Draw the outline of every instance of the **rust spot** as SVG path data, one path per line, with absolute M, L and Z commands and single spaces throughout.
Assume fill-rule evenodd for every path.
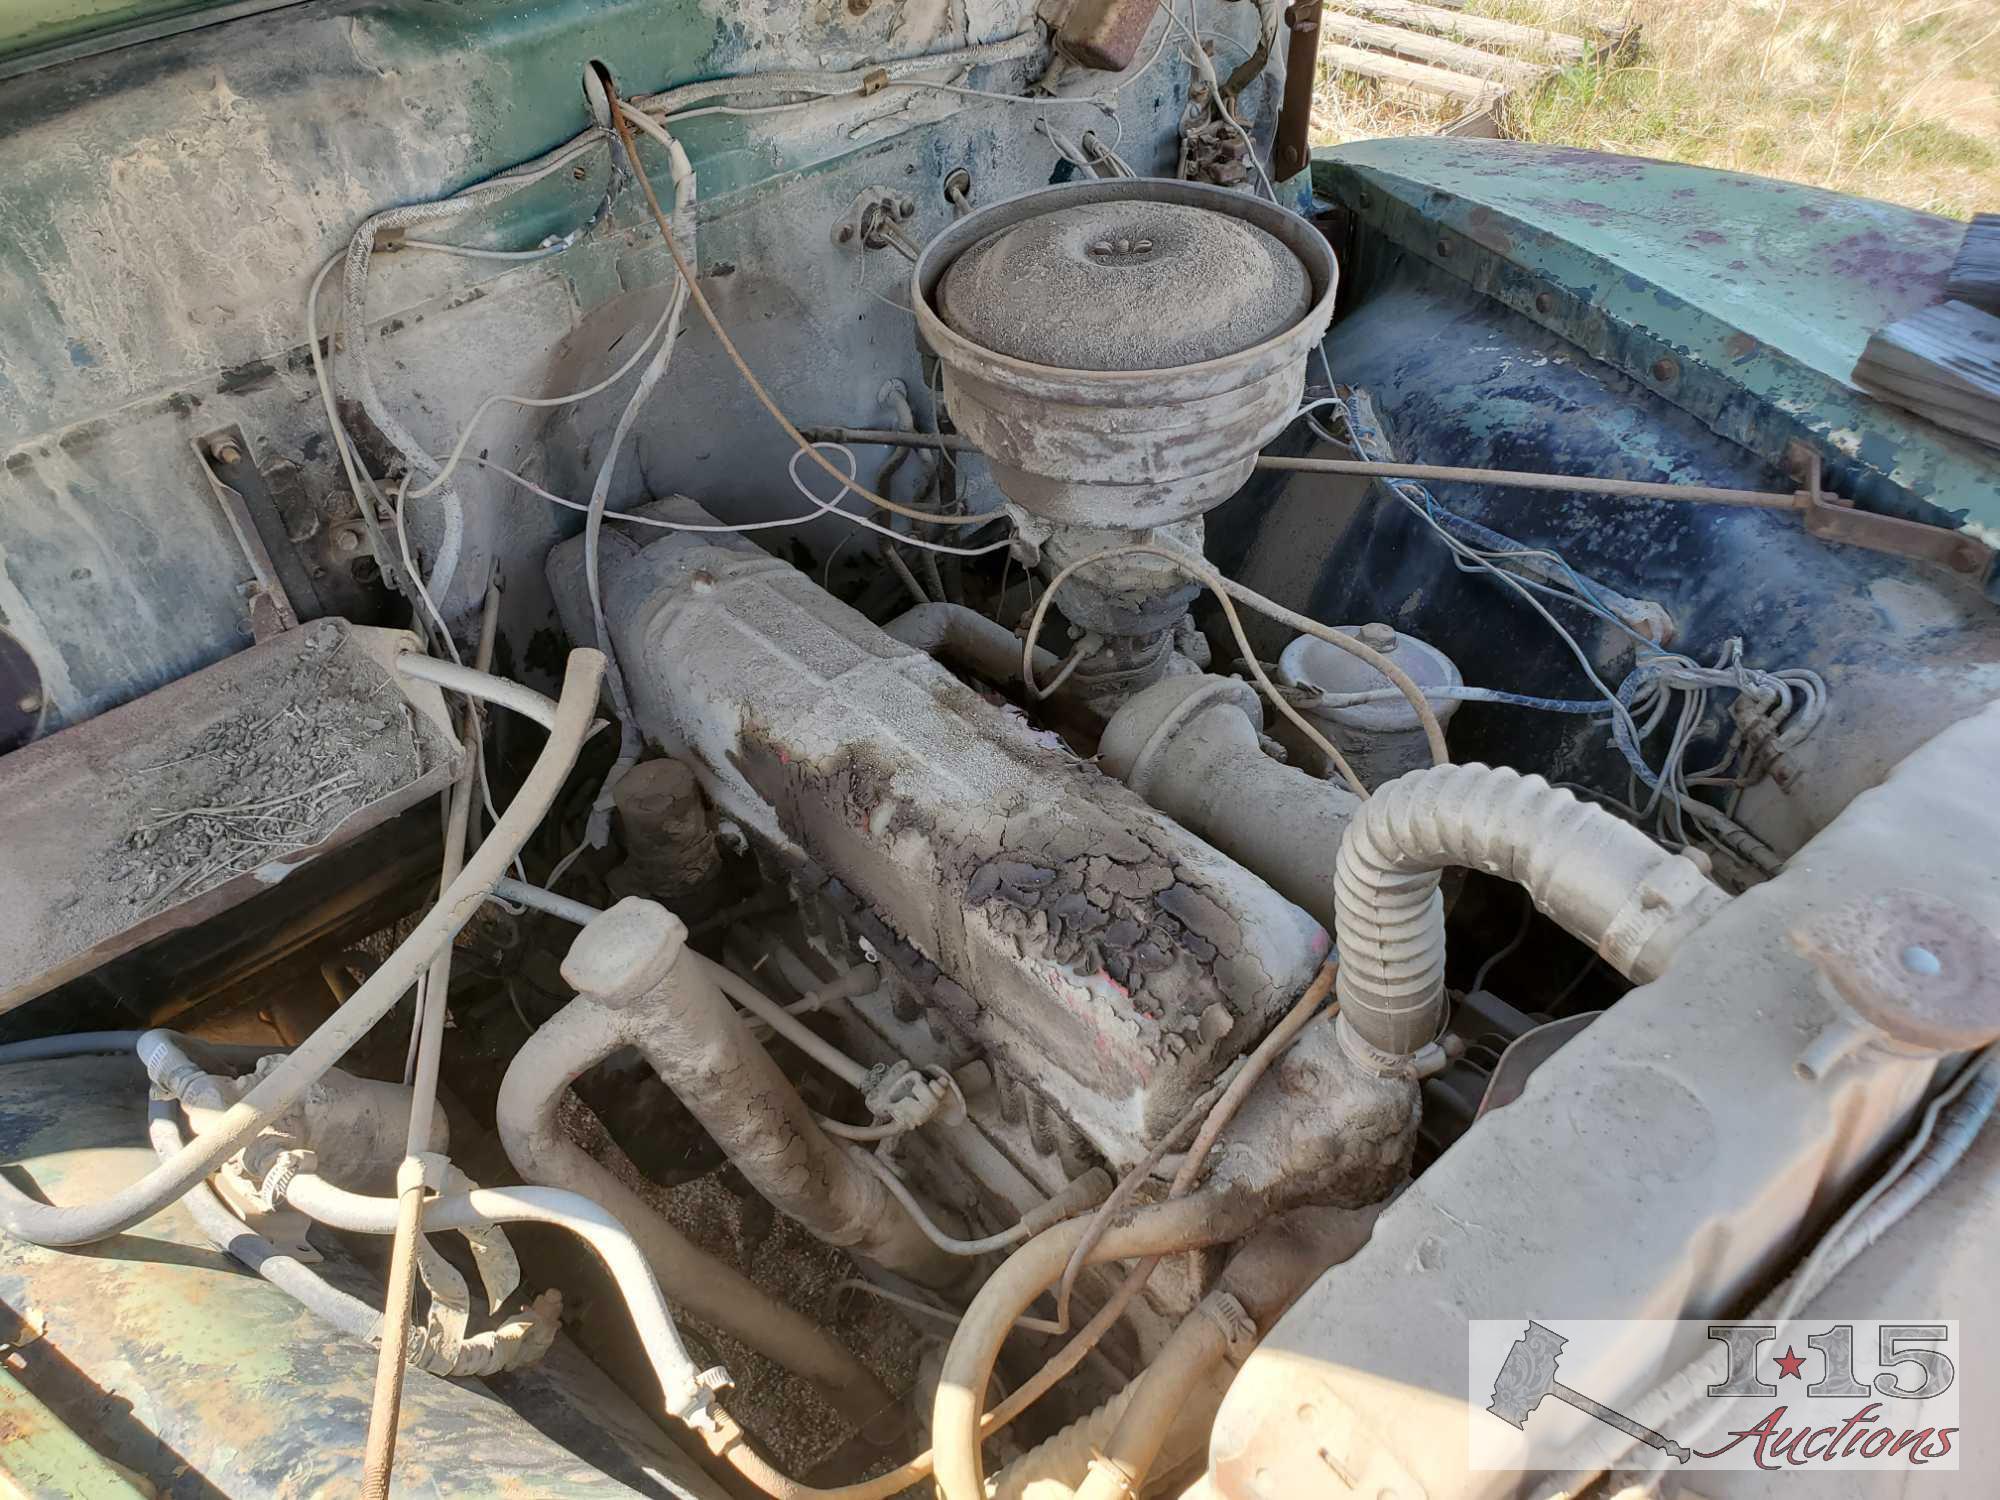
M 1539 160 L 1567 167 L 1571 176 L 1585 180 L 1615 181 L 1645 176 L 1660 164 L 1640 158 L 1600 153 L 1579 148 L 1558 146 L 1544 148 L 1535 154 Z
M 1826 252 L 1825 268 L 1832 273 L 1880 288 L 1901 289 L 1917 284 L 1941 282 L 1957 249 L 1956 237 L 1949 243 L 1913 244 L 1910 233 L 1899 231 L 1895 236 L 1873 227 L 1844 236 L 1832 244 Z M 1954 237 L 1963 232 L 1953 224 Z

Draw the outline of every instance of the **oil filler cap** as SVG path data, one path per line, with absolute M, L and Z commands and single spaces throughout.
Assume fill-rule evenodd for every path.
M 1205 207 L 1137 198 L 1064 206 L 1006 226 L 965 250 L 946 270 L 937 289 L 937 309 L 948 327 L 989 351 L 1047 367 L 1086 371 L 1168 370 L 1234 355 L 1277 337 L 1299 324 L 1311 308 L 1313 288 L 1308 270 L 1288 246 L 1256 224 Z

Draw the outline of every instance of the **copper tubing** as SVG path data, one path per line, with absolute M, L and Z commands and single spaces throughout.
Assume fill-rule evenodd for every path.
M 1187 1191 L 1211 1149 L 1272 1062 L 1290 1046 L 1335 987 L 1340 970 L 1338 959 L 1330 958 L 1325 961 L 1300 999 L 1259 1045 L 1208 1116 L 1175 1177 L 1172 1190 L 1176 1196 Z
M 1335 986 L 1339 964 L 1331 958 L 1324 963 L 1300 999 L 1247 1058 L 1244 1065 L 1202 1117 L 1201 1129 L 1175 1172 L 1169 1197 L 1181 1197 L 1189 1190 L 1213 1146 L 1274 1059 L 1288 1048 Z M 1063 1272 L 1058 1297 L 1057 1324 L 1067 1326 L 1068 1309 L 1075 1279 L 1089 1259 L 1097 1239 L 1140 1181 L 1147 1176 L 1190 1124 L 1185 1119 L 1170 1130 L 1139 1165 L 1122 1181 L 1100 1209 L 1087 1234 L 1078 1242 Z
M 1206 1433 L 1227 1381 L 1210 1383 L 1212 1374 L 1235 1349 L 1237 1359 L 1253 1337 L 1267 1333 L 1293 1301 L 1328 1268 L 1350 1258 L 1366 1244 L 1380 1210 L 1380 1205 L 1360 1210 L 1314 1207 L 1298 1210 L 1271 1224 L 1245 1243 L 1223 1271 L 1217 1287 L 1185 1321 L 1128 1389 L 1123 1412 L 1098 1446 L 1075 1500 L 1120 1500 L 1140 1494 L 1171 1438 L 1197 1423 L 1196 1452 L 1207 1448 Z M 1204 1417 L 1193 1407 L 1206 1383 L 1215 1393 Z
M 946 1500 L 984 1500 L 984 1479 L 979 1450 L 980 1411 L 1000 1344 L 1015 1321 L 1055 1280 L 1092 1223 L 1074 1219 L 1042 1233 L 1015 1252 L 986 1283 L 967 1312 L 947 1352 L 937 1388 L 933 1421 L 934 1455 L 938 1485 Z M 1247 1233 L 1266 1210 L 1253 1195 L 1207 1192 L 1150 1205 L 1104 1233 L 1089 1254 L 1090 1263 L 1141 1258 L 1129 1281 L 1142 1281 L 1166 1254 L 1226 1243 Z
M 365 1451 L 361 1493 L 364 1500 L 387 1500 L 393 1467 L 406 1357 L 405 1344 L 415 1280 L 415 1245 L 421 1234 L 424 1193 L 421 1180 L 398 1198 L 394 1243 L 387 1284 L 382 1336 L 378 1349 L 378 1371 L 373 1390 Z M 401 1318 L 393 1316 L 401 1308 Z
M 712 1451 L 774 1500 L 887 1500 L 934 1472 L 938 1450 L 934 1447 L 897 1469 L 865 1483 L 826 1490 L 805 1485 L 781 1473 L 748 1446 L 736 1424 L 724 1412 L 715 1431 L 704 1435 Z M 1162 1257 L 1154 1253 L 1141 1260 L 1108 1301 L 1055 1356 L 995 1409 L 977 1418 L 973 1462 L 978 1463 L 978 1446 L 1048 1392 L 1092 1351 L 1146 1284 Z M 1258 1047 L 1210 1113 L 1200 1137 L 1211 1145 L 1271 1062 L 1286 1049 L 1332 988 L 1338 968 L 1330 959 L 1279 1026 Z M 1191 1201 L 1184 1196 L 1200 1169 L 1203 1160 L 1190 1151 L 1170 1190 L 1176 1199 L 1157 1208 L 1184 1212 Z M 1072 1230 L 1079 1245 L 1085 1231 L 1103 1234 L 1095 1215 L 1090 1221 L 1072 1220 L 1029 1242 L 1029 1247 L 1063 1230 Z M 1019 1253 L 1002 1267 L 1002 1276 L 1019 1258 Z
M 749 1447 L 733 1420 L 721 1411 L 716 1429 L 703 1435 L 713 1453 L 725 1460 L 744 1478 L 776 1500 L 888 1500 L 933 1473 L 937 1450 L 928 1450 L 897 1469 L 864 1483 L 823 1490 L 800 1483 L 781 1473 Z M 1050 1360 L 999 1406 L 979 1419 L 978 1440 L 982 1443 L 1016 1418 L 1076 1367 L 1107 1333 L 1142 1288 L 1160 1259 L 1156 1256 L 1142 1261 L 1096 1315 Z

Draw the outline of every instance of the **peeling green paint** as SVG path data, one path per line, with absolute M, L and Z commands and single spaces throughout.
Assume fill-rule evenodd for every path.
M 128 1476 L 82 1439 L 8 1371 L 0 1367 L 0 1481 L 10 1494 L 29 1500 L 136 1500 L 145 1494 Z
M 87 1434 L 121 1463 L 176 1494 L 179 1474 L 190 1468 L 218 1492 L 245 1500 L 296 1500 L 356 1492 L 377 1359 L 373 1348 L 343 1337 L 212 1247 L 178 1204 L 110 1241 L 78 1251 L 49 1250 L 0 1236 L 0 1304 L 39 1336 L 25 1350 L 30 1370 L 43 1349 L 82 1379 L 92 1411 L 104 1420 Z M 132 1059 L 95 1057 L 0 1068 L 0 1154 L 49 1201 L 70 1204 L 104 1197 L 138 1179 L 155 1161 L 145 1142 L 146 1077 Z M 398 1452 L 398 1492 L 481 1500 L 630 1495 L 635 1492 L 557 1445 L 475 1382 L 453 1382 L 411 1371 L 405 1388 Z

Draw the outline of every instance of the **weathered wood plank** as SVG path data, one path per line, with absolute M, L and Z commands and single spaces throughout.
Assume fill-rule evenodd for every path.
M 1931 397 L 1875 385 L 1857 376 L 1857 381 L 1865 391 L 1881 400 L 1901 407 L 1937 426 L 1974 439 L 1990 447 L 2000 448 L 2000 413 L 1992 420 L 1939 404 Z
M 1513 86 L 1533 84 L 1554 70 L 1550 65 L 1510 58 L 1438 36 L 1332 11 L 1322 12 L 1321 26 L 1324 37 L 1475 77 L 1482 77 Z
M 1879 365 L 1892 371 L 1987 401 L 2000 402 L 2000 319 L 1962 302 L 1948 301 L 1918 310 L 1873 334 L 1864 350 L 1860 366 Z
M 1480 139 L 1502 139 L 1501 106 L 1504 96 L 1497 94 L 1487 100 L 1473 105 L 1437 132 L 1445 137 Z
M 1976 214 L 1968 227 L 1963 244 L 1946 285 L 1946 295 L 1989 312 L 2000 312 L 2000 213 Z
M 1320 49 L 1320 58 L 1331 67 L 1428 93 L 1482 103 L 1505 91 L 1504 87 L 1489 79 L 1470 76 L 1346 45 L 1326 43 Z
M 1872 334 L 1854 371 L 1855 384 L 1943 426 L 2000 447 L 2000 318 L 1956 299 L 1922 309 Z
M 1855 382 L 1871 395 L 1931 418 L 1936 413 L 1950 413 L 1964 420 L 1987 423 L 1995 433 L 2000 433 L 2000 424 L 1992 407 L 1971 398 L 1872 366 L 1863 371 L 1857 370 Z
M 1567 34 L 1495 19 L 1470 15 L 1421 0 L 1332 0 L 1332 7 L 1325 14 L 1330 19 L 1334 8 L 1381 22 L 1449 36 L 1468 43 L 1535 50 L 1565 61 L 1582 60 L 1592 49 L 1584 39 Z

